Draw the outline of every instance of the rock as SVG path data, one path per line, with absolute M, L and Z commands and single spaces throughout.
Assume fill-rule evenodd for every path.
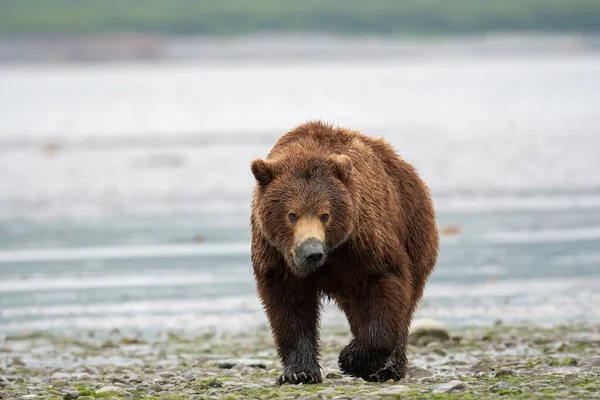
M 406 386 L 402 385 L 392 385 L 379 390 L 374 394 L 378 395 L 391 396 L 403 393 L 410 390 L 410 388 Z
M 119 396 L 130 396 L 130 394 L 121 388 L 116 386 L 104 386 L 96 391 L 97 394 L 103 394 Z
M 327 397 L 316 395 L 304 395 L 299 397 L 299 400 L 322 400 L 320 399 L 325 398 Z
M 471 367 L 470 370 L 472 372 L 483 372 L 485 373 L 490 372 L 491 369 L 489 363 L 487 362 L 479 362 Z
M 326 388 L 328 389 L 323 389 L 318 391 L 317 394 L 328 396 L 331 395 L 336 395 L 340 393 L 331 388 Z
M 433 393 L 448 393 L 467 390 L 468 388 L 467 384 L 461 381 L 455 380 L 453 380 L 446 383 L 438 385 L 433 391 Z
M 78 400 L 95 400 L 95 398 L 91 396 L 81 396 L 76 399 Z
M 510 385 L 507 383 L 503 381 L 499 382 L 490 387 L 489 391 L 493 392 L 497 392 L 503 390 L 508 390 L 510 389 Z
M 12 366 L 22 367 L 26 366 L 26 363 L 22 361 L 19 357 L 14 357 L 9 365 Z
M 0 388 L 2 388 L 7 387 L 11 385 L 7 378 L 3 377 L 5 376 L 0 375 Z
M 595 367 L 600 367 L 600 356 L 594 356 L 584 359 L 583 359 L 577 362 L 577 366 L 583 366 L 585 365 Z
M 24 400 L 27 399 L 36 399 L 41 398 L 38 395 L 34 394 L 27 394 L 29 395 L 24 395 L 19 398 Z
M 160 384 L 157 383 L 153 383 L 148 386 L 148 390 L 152 390 L 158 392 L 162 391 L 162 388 Z
M 600 345 L 600 334 L 590 333 L 592 334 L 584 334 L 573 336 L 571 339 L 573 343 L 591 345 Z
M 339 373 L 335 372 L 330 372 L 325 375 L 326 380 L 327 379 L 341 379 L 342 377 L 343 376 Z
M 423 378 L 430 377 L 434 375 L 432 372 L 422 368 L 416 366 L 412 366 L 408 368 L 408 374 L 410 378 Z
M 495 373 L 495 377 L 509 376 L 513 376 L 517 374 L 512 370 L 508 368 L 504 367 L 502 368 L 501 368 Z
M 80 391 L 76 390 L 67 390 L 62 392 L 64 400 L 74 400 L 79 398 L 80 396 Z
M 70 379 L 72 375 L 68 373 L 59 371 L 52 374 L 51 377 L 54 380 L 60 380 L 65 379 L 69 380 Z
M 157 375 L 163 378 L 172 378 L 176 375 L 173 372 L 169 371 L 165 371 L 160 373 Z
M 267 369 L 267 366 L 273 366 L 273 362 L 268 360 L 252 359 L 228 359 L 226 360 L 222 360 L 216 361 L 217 367 L 224 369 L 230 369 L 238 365 L 242 366 L 246 366 L 250 367 L 257 368 Z
M 82 380 L 93 380 L 92 374 L 91 376 L 90 373 L 84 372 L 74 375 L 76 379 L 81 381 Z
M 93 375 L 97 375 L 100 374 L 100 373 L 97 368 L 94 367 L 89 365 L 85 365 L 81 367 L 86 371 L 84 372 L 86 372 Z
M 476 371 L 473 375 L 474 377 L 479 378 L 485 377 L 486 373 L 482 371 Z
M 435 341 L 443 342 L 450 340 L 450 336 L 444 325 L 437 321 L 430 319 L 417 319 L 412 322 L 408 339 L 409 343 L 414 345 L 418 344 L 425 345 L 428 343 Z
M 352 398 L 348 395 L 340 395 L 332 397 L 332 400 L 351 400 Z

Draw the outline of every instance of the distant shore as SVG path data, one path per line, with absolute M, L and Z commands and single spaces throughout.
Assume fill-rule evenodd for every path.
M 31 62 L 64 62 L 87 63 L 131 61 L 148 62 L 183 61 L 220 62 L 260 61 L 271 60 L 280 62 L 322 60 L 357 59 L 367 62 L 371 60 L 388 58 L 409 60 L 445 57 L 492 57 L 496 55 L 567 55 L 600 52 L 600 34 L 494 34 L 453 37 L 445 37 L 414 39 L 403 38 L 391 39 L 373 36 L 271 35 L 253 35 L 237 37 L 176 36 L 152 34 L 116 34 L 3 36 L 0 40 L 0 63 Z
M 0 343 L 0 399 L 71 399 L 88 400 L 99 397 L 123 399 L 287 398 L 320 399 L 438 398 L 452 392 L 454 398 L 483 399 L 504 397 L 514 399 L 547 398 L 567 399 L 600 398 L 600 324 L 583 324 L 548 327 L 495 325 L 487 327 L 450 330 L 448 336 L 412 335 L 409 347 L 409 377 L 399 382 L 370 383 L 342 375 L 337 367 L 337 355 L 350 338 L 345 328 L 326 328 L 322 334 L 322 366 L 324 383 L 319 385 L 277 386 L 275 381 L 281 370 L 268 328 L 232 336 L 205 335 L 197 337 L 166 332 L 150 341 L 124 335 L 117 331 L 102 335 L 91 332 L 79 335 L 63 336 L 41 332 L 25 333 L 7 336 Z

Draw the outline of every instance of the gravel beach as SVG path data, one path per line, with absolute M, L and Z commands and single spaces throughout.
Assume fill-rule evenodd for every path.
M 551 327 L 507 326 L 498 323 L 492 326 L 451 330 L 423 328 L 412 333 L 409 348 L 409 377 L 399 382 L 371 383 L 341 375 L 337 366 L 337 355 L 350 338 L 346 327 L 326 328 L 322 331 L 322 365 L 324 383 L 317 385 L 275 385 L 281 370 L 269 331 L 266 327 L 242 334 L 192 336 L 174 332 L 165 332 L 149 340 L 126 335 L 116 330 L 109 332 L 83 332 L 67 336 L 41 332 L 33 332 L 5 336 L 0 343 L 0 399 L 70 399 L 89 400 L 95 398 L 122 399 L 238 399 L 242 398 L 355 399 L 399 398 L 416 399 L 459 398 L 463 399 L 512 398 L 600 399 L 600 325 L 563 325 Z

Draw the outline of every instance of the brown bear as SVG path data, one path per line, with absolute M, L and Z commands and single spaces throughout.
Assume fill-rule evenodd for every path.
M 409 326 L 427 280 L 437 260 L 439 242 L 434 210 L 429 190 L 413 167 L 399 157 L 391 146 L 382 139 L 374 139 L 355 131 L 337 127 L 318 121 L 308 121 L 282 136 L 265 159 L 252 160 L 251 169 L 256 181 L 252 203 L 251 222 L 252 235 L 251 256 L 258 295 L 268 317 L 277 350 L 284 368 L 278 383 L 322 383 L 319 361 L 319 323 L 322 297 L 332 299 L 347 317 L 353 338 L 338 356 L 341 372 L 370 381 L 398 380 L 405 377 L 407 365 L 406 346 Z

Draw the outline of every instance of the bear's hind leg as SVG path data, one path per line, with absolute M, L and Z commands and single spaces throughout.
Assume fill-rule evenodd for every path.
M 341 305 L 348 318 L 354 338 L 341 352 L 339 358 L 339 366 L 341 371 L 349 375 L 362 378 L 367 381 L 374 381 L 399 380 L 405 377 L 407 368 L 406 345 L 407 326 L 410 322 L 409 318 L 410 310 L 410 293 L 407 292 L 402 280 L 398 277 L 385 277 L 363 289 L 356 298 Z

